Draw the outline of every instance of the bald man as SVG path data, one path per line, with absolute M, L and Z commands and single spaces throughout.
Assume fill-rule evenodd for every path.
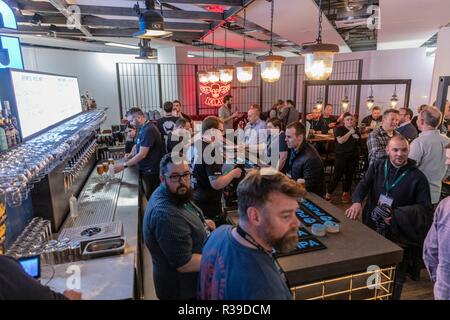
M 260 108 L 256 105 L 253 105 L 248 111 L 247 116 L 248 122 L 244 130 L 245 134 L 245 144 L 250 145 L 256 145 L 266 142 L 262 136 L 261 139 L 257 139 L 261 132 L 266 133 L 267 126 L 265 121 L 261 120 L 260 116 L 261 112 Z
M 450 143 L 450 139 L 443 134 L 440 133 L 439 129 L 440 123 L 441 125 L 442 114 L 438 108 L 432 106 L 424 108 L 418 116 L 417 124 L 421 132 L 418 138 L 417 138 L 411 143 L 410 158 L 416 161 L 418 167 L 426 176 L 430 185 L 432 203 L 437 204 L 440 199 L 443 178 L 447 176 L 447 169 L 445 163 L 446 159 L 445 154 L 445 147 Z
M 430 189 L 426 176 L 415 166 L 415 161 L 408 158 L 409 152 L 409 143 L 403 136 L 397 135 L 391 138 L 386 148 L 387 158 L 379 160 L 371 164 L 352 196 L 353 205 L 346 211 L 346 216 L 352 219 L 356 219 L 363 213 L 363 222 L 368 226 L 384 236 L 394 241 L 391 237 L 394 232 L 391 225 L 394 210 L 400 210 L 407 211 L 408 215 L 413 214 L 411 206 L 415 206 L 414 210 L 427 213 L 431 207 Z M 417 255 L 407 247 L 408 251 L 407 258 L 397 267 L 393 295 L 393 299 L 400 299 L 402 288 L 406 276 L 407 260 L 414 267 L 417 262 Z M 419 226 L 418 222 L 407 221 L 406 217 L 400 222 L 396 215 L 395 226 L 397 230 L 406 227 Z M 363 201 L 367 196 L 367 203 L 363 211 L 362 206 Z

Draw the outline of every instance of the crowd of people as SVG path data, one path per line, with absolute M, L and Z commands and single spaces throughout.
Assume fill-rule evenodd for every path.
M 337 117 L 333 115 L 333 106 L 328 103 L 323 110 L 315 109 L 302 120 L 294 101 L 279 101 L 266 113 L 257 105 L 252 105 L 247 112 L 247 124 L 238 123 L 242 114 L 233 109 L 233 96 L 226 96 L 217 116 L 208 116 L 199 124 L 183 113 L 181 102 L 164 102 L 162 117 L 152 122 L 139 107 L 130 109 L 126 116 L 130 124 L 128 152 L 123 163 L 114 165 L 116 173 L 136 164 L 139 168 L 141 189 L 148 200 L 142 227 L 144 240 L 152 258 L 155 289 L 159 299 L 292 299 L 285 274 L 274 256 L 274 252 L 288 252 L 296 246 L 300 223 L 296 216 L 299 201 L 308 191 L 330 201 L 338 185 L 342 180 L 342 203 L 352 203 L 345 213 L 349 219 L 358 219 L 378 233 L 402 246 L 405 250 L 404 261 L 397 267 L 393 298 L 399 299 L 407 273 L 417 276 L 422 258 L 433 282 L 435 299 L 450 299 L 450 197 L 441 200 L 442 180 L 447 176 L 450 163 L 450 105 L 443 115 L 436 106 L 421 106 L 416 117 L 409 108 L 383 110 L 375 105 L 359 126 L 354 114 L 346 112 Z M 226 130 L 242 130 L 242 141 L 237 134 L 238 147 L 261 146 L 266 155 L 278 154 L 277 162 L 270 166 L 247 170 L 242 165 L 225 161 L 227 145 L 235 143 L 227 138 Z M 309 143 L 309 133 L 329 134 L 334 137 L 334 169 L 327 184 L 322 152 L 325 145 Z M 230 185 L 236 186 L 237 206 L 239 221 L 236 227 L 229 225 L 224 217 L 224 198 Z M 355 170 L 363 162 L 367 163 L 367 169 L 352 192 Z M 261 132 L 268 133 L 261 140 Z M 278 149 L 272 149 L 274 140 Z

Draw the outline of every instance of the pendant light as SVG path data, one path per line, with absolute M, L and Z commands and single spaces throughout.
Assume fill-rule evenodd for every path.
M 323 99 L 322 95 L 322 91 L 320 88 L 319 96 L 316 101 L 316 105 L 315 107 L 319 112 L 322 111 L 324 102 Z
M 371 85 L 370 88 L 371 92 L 369 97 L 368 97 L 366 101 L 368 109 L 371 110 L 374 105 L 374 101 L 375 102 L 373 94 L 373 89 Z
M 261 65 L 261 76 L 264 81 L 271 83 L 275 82 L 279 80 L 281 75 L 281 67 L 286 58 L 278 55 L 273 55 L 273 30 L 274 8 L 274 4 L 275 0 L 271 0 L 271 15 L 270 46 L 270 50 L 267 56 L 261 56 L 257 58 Z
M 213 83 L 217 83 L 220 79 L 220 74 L 219 70 L 215 68 L 215 41 L 214 30 L 212 34 L 213 50 L 213 64 L 212 68 L 208 70 L 208 78 L 209 82 Z
M 390 103 L 391 107 L 395 109 L 398 103 L 398 97 L 396 93 L 396 86 L 395 84 L 394 91 L 394 92 L 390 100 Z
M 220 77 L 220 81 L 223 83 L 230 83 L 233 79 L 234 67 L 232 66 L 227 65 L 227 27 L 225 24 L 225 39 L 224 52 L 225 64 L 219 69 Z
M 202 84 L 206 84 L 208 81 L 209 83 L 209 76 L 207 71 L 205 71 L 205 47 L 204 49 L 205 44 L 206 43 L 202 42 L 203 61 L 203 70 L 198 72 L 198 81 Z
M 253 80 L 253 71 L 255 64 L 246 60 L 246 8 L 244 8 L 244 24 L 243 29 L 244 27 L 243 48 L 243 61 L 238 62 L 235 66 L 236 68 L 236 72 L 237 80 L 241 83 L 247 83 Z
M 322 18 L 323 14 L 322 7 L 322 0 L 320 0 L 319 9 L 319 15 L 318 36 L 315 43 L 311 45 L 303 46 L 303 54 L 305 58 L 305 71 L 306 77 L 310 80 L 327 80 L 330 76 L 332 72 L 334 59 L 334 55 L 339 52 L 339 47 L 334 44 L 330 44 L 322 43 Z
M 345 88 L 345 96 L 343 100 L 341 102 L 342 110 L 343 112 L 347 112 L 349 107 L 349 103 L 350 103 L 347 93 L 347 88 Z

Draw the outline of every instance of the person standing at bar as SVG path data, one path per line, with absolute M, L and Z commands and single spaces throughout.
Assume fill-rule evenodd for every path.
M 325 195 L 325 199 L 329 201 L 332 197 L 332 195 L 339 181 L 341 181 L 343 175 L 345 175 L 345 180 L 342 188 L 343 192 L 341 198 L 343 203 L 347 203 L 351 201 L 350 193 L 354 172 L 359 160 L 359 148 L 361 137 L 357 129 L 354 125 L 354 117 L 351 113 L 347 112 L 343 115 L 344 126 L 337 127 L 335 130 L 335 153 L 336 155 L 334 172 L 328 188 L 327 194 Z
M 421 132 L 418 138 L 414 140 L 411 144 L 409 157 L 417 162 L 417 166 L 426 176 L 429 182 L 431 194 L 431 198 L 433 205 L 437 205 L 441 196 L 442 180 L 446 176 L 447 170 L 445 163 L 446 162 L 445 153 L 445 146 L 450 143 L 450 138 L 449 138 L 439 132 L 439 126 L 442 118 L 442 114 L 437 107 L 426 107 L 418 116 L 417 124 Z
M 402 225 L 398 225 L 398 216 L 394 213 L 400 210 L 408 212 L 403 217 L 404 228 L 411 227 L 419 234 L 426 234 L 427 230 L 423 230 L 425 224 L 419 224 L 423 219 L 428 218 L 428 213 L 432 207 L 431 202 L 430 190 L 427 178 L 416 166 L 414 160 L 408 159 L 409 151 L 409 142 L 401 135 L 396 135 L 389 141 L 386 151 L 388 158 L 379 160 L 370 165 L 363 178 L 357 186 L 352 196 L 352 206 L 344 212 L 349 219 L 358 219 L 362 215 L 363 223 L 387 238 L 393 240 L 392 223 L 394 218 L 397 229 L 401 229 Z M 415 264 L 417 255 L 410 245 L 404 244 L 407 257 L 397 267 L 393 295 L 393 299 L 400 299 L 401 293 L 406 276 L 408 263 Z M 418 216 L 417 212 L 422 216 L 414 222 L 412 218 Z M 367 196 L 367 202 L 363 211 L 362 204 Z M 419 242 L 418 246 L 423 245 Z
M 140 108 L 133 108 L 129 111 L 131 116 L 131 123 L 134 127 L 139 129 L 139 133 L 133 153 L 128 156 L 123 164 L 115 164 L 114 169 L 116 173 L 123 171 L 125 168 L 138 165 L 140 174 L 141 187 L 147 199 L 149 199 L 152 193 L 158 186 L 160 182 L 159 177 L 159 162 L 163 155 L 165 147 L 160 133 L 157 127 L 145 118 L 144 114 Z
M 312 192 L 322 197 L 325 195 L 324 176 L 324 170 L 323 163 L 317 151 L 306 139 L 306 130 L 303 124 L 297 121 L 288 125 L 285 133 L 286 137 L 286 141 L 289 151 L 287 166 L 286 168 L 287 176 L 296 181 L 304 178 L 307 192 Z
M 161 184 L 152 195 L 145 211 L 143 229 L 145 243 L 151 255 L 153 264 L 153 276 L 157 297 L 162 300 L 191 299 L 196 297 L 198 273 L 200 268 L 201 254 L 204 242 L 211 231 L 215 229 L 215 224 L 210 220 L 205 219 L 201 210 L 192 203 L 191 173 L 188 163 L 182 159 L 174 159 L 171 154 L 166 154 L 160 162 Z
M 270 131 L 278 130 L 278 133 L 273 138 L 278 140 L 278 151 L 277 149 L 279 155 L 278 159 L 278 163 L 276 165 L 277 170 L 285 174 L 285 168 L 288 155 L 288 148 L 286 142 L 286 140 L 283 123 L 277 118 L 272 118 L 267 121 L 267 128 L 269 132 L 267 139 L 267 144 L 266 153 L 267 159 L 270 159 L 272 154 L 272 132 Z
M 187 120 L 187 121 L 191 123 L 192 121 L 192 119 L 186 114 L 182 112 L 182 106 L 180 101 L 178 100 L 174 100 L 173 103 L 173 115 L 176 117 L 183 118 Z
M 272 168 L 264 168 L 260 170 L 252 170 L 239 184 L 237 191 L 239 219 L 239 223 L 237 228 L 227 225 L 221 226 L 211 234 L 203 249 L 199 275 L 198 298 L 204 300 L 292 300 L 292 296 L 288 286 L 286 277 L 274 254 L 274 250 L 281 252 L 287 252 L 295 248 L 298 242 L 297 234 L 300 224 L 295 212 L 298 207 L 298 199 L 305 195 L 304 189 L 298 184 Z
M 377 161 L 386 157 L 386 148 L 390 139 L 394 136 L 398 134 L 395 130 L 397 129 L 399 120 L 399 111 L 395 109 L 389 109 L 384 112 L 382 118 L 382 126 L 375 130 L 370 133 L 367 141 L 369 165 Z
M 411 143 L 418 135 L 417 129 L 412 125 L 411 120 L 413 116 L 413 113 L 411 109 L 407 108 L 400 108 L 399 111 L 399 125 L 396 131 L 404 136 Z
M 279 119 L 282 121 L 284 126 L 286 126 L 291 123 L 296 122 L 299 120 L 299 113 L 295 106 L 295 102 L 291 100 L 287 100 L 286 102 L 286 106 L 281 110 L 281 114 L 279 115 Z
M 420 131 L 421 132 L 417 124 L 418 116 L 424 109 L 428 107 L 428 105 L 427 104 L 423 104 L 417 108 L 417 115 L 416 115 L 412 118 L 411 123 L 416 129 L 419 135 Z
M 226 173 L 223 172 L 224 163 L 223 144 L 223 123 L 218 117 L 210 116 L 205 118 L 202 124 L 202 140 L 200 146 L 194 143 L 195 150 L 193 176 L 194 194 L 194 202 L 203 212 L 205 216 L 219 223 L 222 218 L 222 203 L 223 189 L 231 183 L 235 179 L 240 177 L 242 173 L 241 169 L 235 168 Z M 200 150 L 197 148 L 201 146 Z
M 423 260 L 428 271 L 431 279 L 434 284 L 434 298 L 437 300 L 450 300 L 450 216 L 450 195 L 441 201 L 434 214 L 434 221 L 425 240 L 423 254 Z M 446 164 L 450 169 L 450 143 L 446 147 Z
M 233 121 L 240 116 L 238 112 L 232 112 L 232 105 L 233 97 L 230 95 L 226 95 L 224 98 L 224 104 L 219 108 L 218 112 L 218 116 L 223 122 L 223 126 L 225 131 L 226 130 L 234 129 L 233 125 Z
M 165 113 L 163 117 L 157 120 L 157 126 L 160 132 L 164 142 L 164 146 L 165 144 L 166 146 L 168 134 L 175 128 L 176 121 L 180 118 L 173 114 L 174 109 L 173 108 L 173 103 L 169 101 L 165 102 L 163 108 Z
M 244 140 L 246 145 L 255 146 L 259 144 L 265 143 L 267 141 L 260 141 L 260 136 L 266 137 L 265 135 L 260 133 L 266 133 L 267 126 L 265 121 L 261 120 L 260 115 L 261 117 L 261 111 L 258 105 L 252 105 L 247 114 L 248 122 L 244 129 Z
M 361 133 L 366 133 L 370 131 L 374 130 L 380 126 L 382 121 L 381 110 L 382 109 L 378 106 L 374 106 L 371 111 L 371 114 L 362 119 L 361 124 L 365 125 L 365 130 Z

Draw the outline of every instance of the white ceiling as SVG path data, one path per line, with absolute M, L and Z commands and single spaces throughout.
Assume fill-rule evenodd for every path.
M 450 23 L 450 0 L 380 0 L 381 28 L 378 33 L 378 39 L 377 50 L 409 48 L 415 48 L 419 47 L 438 31 L 440 27 Z

